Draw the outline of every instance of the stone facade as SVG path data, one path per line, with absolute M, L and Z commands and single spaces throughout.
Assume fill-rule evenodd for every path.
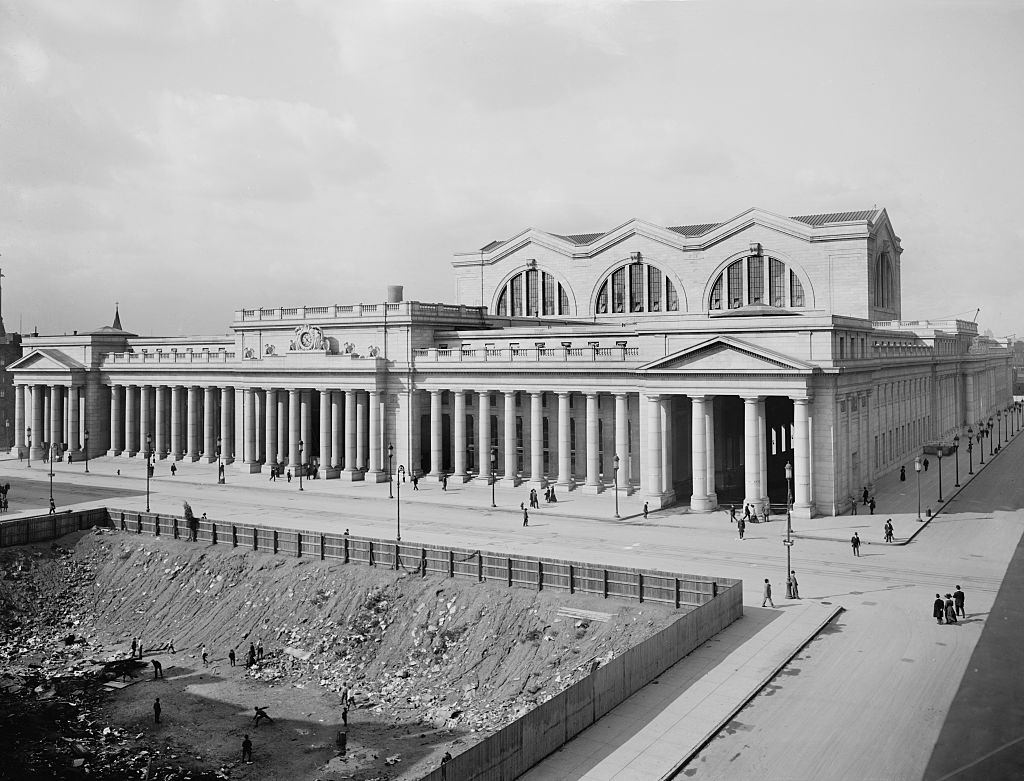
M 563 236 L 532 230 L 455 258 L 457 303 L 449 305 L 394 300 L 379 304 L 238 310 L 228 338 L 140 338 L 116 326 L 80 336 L 26 338 L 26 356 L 12 367 L 17 385 L 16 450 L 39 450 L 43 441 L 81 452 L 89 430 L 89 453 L 131 458 L 151 448 L 156 457 L 227 462 L 248 472 L 278 465 L 316 464 L 324 477 L 381 481 L 398 470 L 462 481 L 601 492 L 612 487 L 639 494 L 653 509 L 680 501 L 702 511 L 724 503 L 787 506 L 801 517 L 839 512 L 878 476 L 908 462 L 926 443 L 950 439 L 1012 403 L 1009 350 L 979 335 L 973 321 L 903 321 L 900 289 L 901 245 L 884 210 L 788 218 L 753 209 L 723 223 L 665 228 L 634 220 L 606 233 Z

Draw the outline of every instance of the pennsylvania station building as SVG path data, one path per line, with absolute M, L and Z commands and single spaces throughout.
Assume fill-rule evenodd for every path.
M 15 397 L 15 451 L 39 459 L 49 448 L 89 457 L 180 459 L 228 464 L 249 473 L 311 464 L 327 479 L 384 481 L 398 470 L 480 486 L 481 498 L 491 483 L 599 493 L 616 485 L 656 509 L 677 503 L 702 512 L 723 504 L 785 505 L 790 497 L 786 465 L 791 465 L 793 516 L 805 518 L 847 512 L 854 497 L 880 476 L 911 462 L 926 444 L 948 441 L 1011 405 L 1010 351 L 965 320 L 905 320 L 901 302 L 902 244 L 885 209 L 786 217 L 755 208 L 720 223 L 664 227 L 635 219 L 604 232 L 562 235 L 533 228 L 454 257 L 455 304 L 406 301 L 396 286 L 382 303 L 236 309 L 229 336 L 139 337 L 116 316 L 113 325 L 69 336 L 25 336 L 23 357 L 11 366 Z

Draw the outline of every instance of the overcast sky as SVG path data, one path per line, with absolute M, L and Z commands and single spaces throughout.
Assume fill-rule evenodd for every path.
M 6 328 L 56 333 L 108 324 L 117 300 L 125 327 L 143 334 L 226 333 L 235 308 L 381 301 L 387 283 L 405 284 L 407 299 L 453 301 L 452 255 L 532 227 L 564 233 L 602 232 L 634 216 L 664 225 L 721 221 L 754 205 L 785 215 L 886 206 L 903 241 L 903 317 L 974 316 L 998 336 L 1024 332 L 1022 189 L 1024 185 L 1024 6 L 1019 2 L 799 2 L 559 3 L 266 1 L 0 0 L 0 248 Z

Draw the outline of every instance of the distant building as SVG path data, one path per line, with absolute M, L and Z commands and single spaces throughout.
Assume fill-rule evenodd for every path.
M 322 476 L 383 481 L 398 468 L 488 487 L 491 480 L 597 493 L 617 486 L 659 508 L 679 501 L 701 511 L 723 503 L 785 505 L 790 487 L 797 517 L 840 512 L 874 479 L 909 463 L 927 442 L 946 441 L 1005 409 L 1011 400 L 1010 353 L 1004 345 L 979 335 L 974 322 L 903 320 L 901 289 L 901 244 L 884 209 L 787 217 L 754 208 L 721 223 L 665 227 L 634 219 L 606 232 L 564 235 L 533 229 L 455 257 L 456 305 L 404 301 L 398 288 L 386 303 L 237 309 L 229 337 L 138 337 L 115 324 L 87 334 L 26 339 L 27 354 L 15 366 L 18 448 L 25 449 L 30 427 L 34 454 L 47 439 L 80 451 L 88 428 L 90 453 L 130 459 L 152 447 L 159 458 L 216 461 L 219 455 L 245 471 L 259 471 L 269 463 L 318 464 Z
M 15 393 L 13 385 L 13 375 L 8 368 L 22 357 L 22 339 L 20 334 L 7 332 L 3 323 L 2 310 L 2 280 L 4 276 L 0 271 L 0 449 L 11 450 L 14 446 L 15 406 Z

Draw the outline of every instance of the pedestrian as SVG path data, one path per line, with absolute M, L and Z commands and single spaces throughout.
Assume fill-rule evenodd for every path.
M 799 590 L 799 586 L 795 571 L 791 571 L 790 575 L 790 579 L 793 598 L 800 599 Z
M 271 466 L 268 481 L 275 481 L 276 479 L 276 466 Z
M 138 639 L 138 657 L 139 659 L 143 658 L 143 642 L 141 636 Z
M 944 601 L 938 593 L 935 596 L 935 600 L 933 604 L 933 615 L 937 620 L 938 625 L 943 623 L 944 609 Z
M 858 514 L 858 505 L 856 497 L 851 496 L 851 500 L 852 512 L 853 516 Z
M 901 482 L 905 482 L 906 478 L 905 468 L 906 467 L 901 465 L 900 470 L 900 480 Z
M 744 521 L 749 521 L 751 513 L 749 504 L 744 502 L 744 511 L 742 516 Z
M 951 594 L 947 593 L 945 596 L 945 618 L 947 624 L 958 623 L 953 599 Z
M 764 583 L 762 607 L 769 605 L 774 608 L 774 604 L 772 600 L 772 594 L 771 585 L 769 579 L 765 577 Z
M 264 656 L 264 651 L 262 641 L 262 639 L 258 639 L 256 647 L 256 657 L 258 661 L 262 661 Z
M 73 463 L 72 459 L 72 455 L 69 451 L 68 455 L 67 460 L 68 465 L 71 465 Z
M 160 723 L 161 711 L 162 710 L 159 697 L 155 699 L 153 706 L 154 718 L 155 723 L 158 724 Z
M 770 504 L 766 503 L 763 509 L 764 514 L 763 517 L 765 523 L 768 523 L 770 519 Z
M 348 528 L 346 528 L 344 534 L 345 537 L 348 537 L 350 533 Z
M 343 723 L 347 728 L 348 722 L 348 707 L 344 706 L 342 710 L 342 717 Z
M 648 517 L 648 504 L 646 501 L 643 506 L 643 518 L 646 520 Z
M 746 522 L 744 518 L 740 517 L 737 522 L 737 527 L 740 541 L 744 539 L 745 530 Z
M 174 642 L 173 638 L 168 641 L 167 649 L 170 653 L 175 654 L 176 654 L 176 650 L 174 646 Z
M 248 734 L 245 734 L 242 743 L 242 761 L 248 763 L 252 763 L 252 743 Z
M 926 456 L 923 460 L 923 465 L 925 472 L 927 472 L 929 467 L 929 460 Z
M 204 666 L 208 666 L 208 653 L 205 645 L 203 645 L 201 651 L 202 663 Z
M 871 514 L 873 515 L 876 507 L 876 502 L 874 496 L 871 496 L 869 503 L 869 509 Z
M 151 660 L 154 670 L 154 680 L 158 678 L 163 678 L 162 664 L 156 659 Z
M 336 744 L 340 755 L 345 757 L 347 749 L 347 731 L 338 731 L 336 738 Z
M 257 706 L 253 708 L 255 712 L 253 719 L 254 725 L 258 727 L 261 720 L 265 719 L 271 723 L 274 723 L 272 718 L 267 714 L 265 708 L 269 706 Z
M 137 651 L 137 640 L 133 636 L 131 646 L 131 658 L 135 659 Z
M 56 507 L 54 499 L 51 497 L 49 500 L 49 514 L 55 514 Z
M 446 491 L 447 490 L 448 478 L 447 474 L 446 473 L 442 475 L 442 491 Z
M 345 682 L 341 691 L 340 694 L 341 703 L 343 707 L 347 707 L 349 703 L 350 699 L 350 691 L 348 683 L 349 682 Z
M 229 650 L 228 656 L 230 665 L 232 667 L 236 666 L 236 653 L 234 648 Z
M 894 529 L 891 518 L 886 521 L 884 528 L 885 534 L 885 542 L 889 543 L 893 542 L 893 529 Z
M 862 502 L 865 506 L 868 504 L 869 494 L 868 488 L 864 485 L 862 493 Z
M 413 474 L 412 478 L 413 488 L 414 491 L 419 491 L 418 484 L 419 479 L 418 474 Z
M 176 474 L 177 468 L 175 464 L 173 462 L 170 467 L 170 472 L 173 478 Z
M 851 540 L 851 544 L 853 552 L 853 555 L 859 557 L 860 555 L 860 549 L 861 541 L 859 537 L 859 533 L 855 532 Z
M 290 484 L 292 480 L 292 473 L 290 468 L 286 470 L 286 482 Z
M 529 517 L 527 508 L 523 507 L 523 526 L 526 527 L 529 525 Z
M 966 617 L 964 608 L 965 600 L 965 595 L 960 585 L 956 585 L 956 589 L 953 594 L 953 598 L 955 607 L 955 615 Z
M 552 503 L 557 503 L 558 501 L 556 494 L 556 490 L 553 484 L 550 489 L 550 496 L 549 501 Z
M 737 519 L 736 513 L 736 509 L 735 505 L 730 505 L 730 522 L 735 523 Z

